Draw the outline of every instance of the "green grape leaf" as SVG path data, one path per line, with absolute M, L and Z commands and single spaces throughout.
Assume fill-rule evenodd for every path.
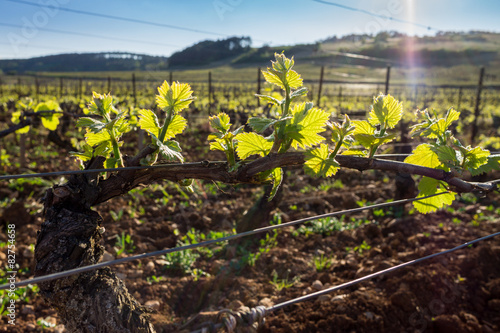
M 85 162 L 86 161 L 90 160 L 93 156 L 93 148 L 89 145 L 85 143 L 82 148 L 83 148 L 84 151 L 82 152 L 77 152 L 71 151 L 70 154 L 72 156 L 79 158 L 80 160 Z
M 106 128 L 106 123 L 104 123 L 96 119 L 86 117 L 82 117 L 81 119 L 80 117 L 76 124 L 77 127 L 85 127 L 89 129 L 94 133 L 98 133 Z
M 224 143 L 224 140 L 217 139 L 214 141 L 210 142 L 210 147 L 209 145 L 210 150 L 215 150 L 226 151 L 227 148 Z
M 209 117 L 209 122 L 211 127 L 220 132 L 227 132 L 230 128 L 231 124 L 230 121 L 230 117 L 225 113 L 220 113 L 215 116 L 213 116 Z
M 146 109 L 141 109 L 138 111 L 139 117 L 138 126 L 145 131 L 157 137 L 159 136 L 161 129 L 159 125 L 158 119 L 156 115 L 152 110 Z
M 335 174 L 339 170 L 340 166 L 334 159 L 329 157 L 330 153 L 327 144 L 321 144 L 319 148 L 312 149 L 305 152 L 305 156 L 304 171 L 308 174 L 315 176 L 329 177 Z
M 329 114 L 320 109 L 312 107 L 312 103 L 302 103 L 294 106 L 291 112 L 293 117 L 290 122 L 285 128 L 285 132 L 287 136 L 293 139 L 292 146 L 297 149 L 298 147 L 305 148 L 308 146 L 313 146 L 325 140 L 325 138 L 318 134 L 324 131 L 329 115 Z
M 277 106 L 279 106 L 281 105 L 283 101 L 278 100 L 278 99 L 271 96 L 266 95 L 262 95 L 256 94 L 257 97 L 264 101 L 268 103 L 273 104 Z
M 248 124 L 254 131 L 258 133 L 262 132 L 269 127 L 273 125 L 278 121 L 274 119 L 265 118 L 261 117 L 252 117 L 248 119 Z
M 284 117 L 280 119 L 276 120 L 277 119 L 273 119 L 258 117 L 253 117 L 249 118 L 248 123 L 249 126 L 255 131 L 259 133 L 262 132 L 268 128 L 268 127 L 273 126 L 277 124 L 285 122 L 290 119 L 292 119 L 291 115 L 288 117 Z
M 479 147 L 476 147 L 472 149 L 468 149 L 468 150 L 464 157 L 464 163 L 463 165 L 464 169 L 468 170 L 472 170 L 477 169 L 488 162 L 488 158 L 490 154 L 489 150 L 486 150 Z
M 46 114 L 43 114 L 41 118 L 43 126 L 48 129 L 52 131 L 56 130 L 59 123 L 59 118 L 63 114 L 50 113 Z M 35 107 L 34 112 L 51 111 L 61 111 L 60 107 L 58 103 L 54 101 L 49 101 L 40 103 Z
M 184 161 L 184 159 L 181 153 L 180 154 L 181 150 L 179 143 L 177 141 L 171 140 L 167 141 L 164 143 L 162 143 L 158 140 L 156 140 L 157 145 L 159 149 L 160 154 L 168 160 L 171 161 L 176 161 L 178 160 L 182 162 Z
M 177 82 L 173 82 L 170 86 L 167 81 L 163 81 L 165 82 L 158 88 L 158 95 L 156 95 L 156 101 L 159 107 L 165 110 L 168 109 L 172 109 L 176 112 L 179 112 L 189 106 L 189 104 L 195 99 L 192 96 L 193 91 L 191 89 L 190 85 L 185 83 L 183 84 Z
M 453 192 L 448 193 L 417 201 L 414 201 L 413 204 L 416 210 L 424 214 L 436 211 L 436 210 L 448 205 L 452 204 L 455 198 L 455 193 Z M 427 177 L 422 177 L 418 185 L 419 193 L 418 198 L 438 193 L 449 192 L 442 186 L 441 182 L 435 179 Z
M 238 142 L 236 149 L 239 158 L 243 160 L 247 158 L 248 156 L 256 154 L 263 157 L 268 154 L 271 149 L 273 145 L 273 140 L 267 139 L 260 135 L 256 133 L 250 132 L 252 133 L 242 133 L 238 134 L 235 138 Z
M 268 201 L 270 201 L 273 199 L 277 192 L 282 182 L 283 178 L 283 172 L 281 168 L 276 168 L 272 170 L 271 177 L 273 181 L 273 186 L 269 196 Z
M 480 174 L 492 172 L 494 170 L 500 170 L 500 155 L 490 155 L 487 159 L 487 163 L 483 164 L 477 168 L 473 169 L 469 169 L 470 172 L 472 176 L 480 175 Z
M 451 168 L 451 167 L 455 167 L 459 165 L 459 162 L 456 150 L 448 146 L 430 146 L 430 149 L 437 155 L 440 162 L 444 165 Z
M 110 134 L 106 131 L 102 131 L 98 133 L 94 133 L 89 129 L 87 129 L 87 131 L 85 135 L 86 141 L 90 146 L 94 146 L 99 144 L 103 142 L 111 142 L 111 138 Z
M 20 122 L 20 118 L 22 113 L 22 111 L 14 111 L 12 114 L 11 119 L 12 123 L 17 124 L 21 123 Z M 25 134 L 29 132 L 30 128 L 30 126 L 26 126 L 16 130 L 16 133 L 23 134 Z
M 353 132 L 353 134 L 363 134 L 374 135 L 375 133 L 375 127 L 374 127 L 369 123 L 366 121 L 353 120 L 352 123 L 353 124 L 355 128 Z
M 99 115 L 108 120 L 111 112 L 115 112 L 113 105 L 113 97 L 109 94 L 103 95 L 93 92 L 92 100 L 88 106 L 88 109 L 91 114 Z
M 175 115 L 174 115 L 167 129 L 166 135 L 165 136 L 165 140 L 172 138 L 176 135 L 182 133 L 187 126 L 187 120 L 183 117 L 177 114 Z
M 308 89 L 306 87 L 302 87 L 294 91 L 290 94 L 290 98 L 292 102 L 295 98 L 297 98 L 302 96 L 306 96 L 307 94 Z
M 421 144 L 412 151 L 412 155 L 408 156 L 403 162 L 418 165 L 426 167 L 435 168 L 441 166 L 441 162 L 437 154 L 433 152 L 429 144 Z
M 368 155 L 367 154 L 366 151 L 361 150 L 357 149 L 349 149 L 349 150 L 342 152 L 341 155 L 348 155 L 364 157 Z
M 262 71 L 263 75 L 267 82 L 274 84 L 285 90 L 287 86 L 292 89 L 296 89 L 302 86 L 302 79 L 298 73 L 291 69 L 294 64 L 293 56 L 291 59 L 287 58 L 284 54 L 275 53 L 275 57 L 276 61 L 272 61 L 272 68 L 267 68 L 267 71 Z
M 379 95 L 378 97 L 374 98 L 374 102 L 371 110 L 369 114 L 369 123 L 373 125 L 384 125 L 389 128 L 394 128 L 401 119 L 403 112 L 403 107 L 402 102 L 398 102 L 393 96 L 389 95 Z
M 353 135 L 354 139 L 364 147 L 369 148 L 373 146 L 377 146 L 377 147 L 381 145 L 392 141 L 396 136 L 397 135 L 391 134 L 387 134 L 382 137 L 377 137 L 373 135 L 363 134 L 357 134 Z
M 447 130 L 451 123 L 458 120 L 460 115 L 460 112 L 457 111 L 452 108 L 450 108 L 447 113 L 445 117 L 445 129 L 443 130 Z M 443 132 L 444 134 L 444 131 Z

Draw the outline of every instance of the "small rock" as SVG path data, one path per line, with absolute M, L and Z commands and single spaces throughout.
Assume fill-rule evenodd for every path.
M 7 257 L 5 253 L 1 252 L 0 253 L 0 261 L 2 261 L 6 260 Z
M 337 295 L 331 298 L 331 301 L 334 302 L 341 301 L 345 299 L 348 295 L 347 294 L 343 294 L 341 295 Z
M 264 298 L 259 301 L 259 305 L 263 306 L 268 307 L 268 308 L 273 306 L 274 304 L 271 299 L 266 297 L 267 298 Z
M 316 280 L 312 283 L 311 287 L 315 290 L 319 291 L 323 289 L 323 284 L 320 280 Z
M 237 300 L 233 300 L 229 305 L 229 307 L 230 309 L 235 311 L 243 307 L 244 307 L 244 305 L 241 301 Z
M 145 306 L 155 310 L 159 310 L 160 306 L 160 302 L 157 300 L 151 300 L 149 301 L 148 301 L 144 304 Z
M 127 277 L 130 278 L 137 278 L 142 277 L 143 274 L 143 270 L 129 270 L 127 273 Z
M 155 266 L 154 262 L 151 261 L 147 263 L 144 269 L 146 273 L 147 272 L 149 273 L 153 271 L 154 271 L 155 267 Z
M 23 257 L 28 258 L 33 258 L 34 256 L 34 251 L 31 250 L 30 247 L 27 247 L 23 250 L 22 255 L 23 253 Z
M 373 313 L 368 311 L 369 312 L 366 312 L 364 313 L 366 317 L 368 320 L 372 320 L 374 319 L 374 315 Z
M 64 325 L 60 324 L 61 325 L 57 325 L 54 329 L 54 333 L 62 333 L 66 332 L 65 327 Z
M 31 305 L 26 305 L 22 308 L 21 313 L 26 315 L 30 314 L 34 314 L 34 307 Z
M 26 326 L 26 329 L 29 330 L 36 330 L 36 326 L 34 324 L 30 323 L 29 322 Z
M 123 280 L 127 278 L 127 274 L 126 273 L 116 272 L 116 275 L 118 278 Z
M 331 300 L 331 296 L 324 294 L 326 295 L 322 295 L 318 296 L 317 300 L 320 302 L 330 301 Z
M 106 251 L 104 251 L 103 256 L 101 260 L 103 262 L 105 262 L 110 261 L 115 259 L 115 257 L 110 253 Z

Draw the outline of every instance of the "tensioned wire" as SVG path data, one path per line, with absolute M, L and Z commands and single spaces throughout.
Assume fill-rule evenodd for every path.
M 465 243 L 450 249 L 446 250 L 423 257 L 400 264 L 359 278 L 345 283 L 299 297 L 265 308 L 265 312 L 268 312 L 280 309 L 287 306 L 312 299 L 316 297 L 356 285 L 367 280 L 369 280 L 382 275 L 393 272 L 411 265 L 417 264 L 436 257 L 454 252 L 460 249 L 471 246 L 471 245 L 500 235 L 500 231 Z M 223 324 L 217 324 L 213 327 L 217 329 L 224 326 Z M 199 333 L 204 331 L 202 330 L 195 330 L 190 333 Z
M 399 200 L 395 201 L 378 204 L 324 214 L 318 215 L 284 223 L 277 225 L 273 225 L 216 239 L 188 245 L 156 251 L 100 263 L 68 270 L 67 271 L 50 274 L 14 283 L 16 287 L 26 286 L 30 284 L 35 284 L 69 276 L 86 272 L 101 268 L 128 262 L 180 251 L 188 250 L 204 246 L 208 246 L 216 243 L 233 240 L 281 228 L 287 227 L 322 218 L 355 213 L 371 209 L 387 207 L 398 205 L 421 200 L 445 194 L 450 192 L 442 192 L 437 194 L 416 198 Z M 11 284 L 0 285 L 0 290 L 9 289 Z

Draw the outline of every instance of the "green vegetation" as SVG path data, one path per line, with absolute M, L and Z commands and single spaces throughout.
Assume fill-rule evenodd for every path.
M 130 234 L 125 234 L 125 232 L 122 232 L 121 235 L 116 235 L 117 240 L 115 244 L 115 249 L 117 256 L 118 256 L 125 252 L 129 253 L 133 253 L 136 247 L 135 246 Z

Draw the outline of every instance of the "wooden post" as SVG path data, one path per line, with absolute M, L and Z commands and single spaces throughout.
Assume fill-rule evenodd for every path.
M 385 85 L 385 95 L 387 95 L 389 91 L 389 87 L 390 75 L 391 66 L 387 66 L 386 78 Z
M 475 107 L 474 112 L 474 120 L 473 120 L 471 136 L 470 143 L 472 145 L 474 145 L 474 141 L 478 131 L 477 124 L 478 119 L 480 114 L 480 102 L 483 83 L 484 71 L 484 67 L 481 67 L 477 91 Z
M 132 83 L 133 95 L 134 105 L 135 107 L 137 103 L 136 88 L 136 80 L 135 73 L 132 73 Z
M 261 69 L 262 68 L 258 67 L 257 82 L 257 94 L 260 95 L 261 93 Z M 257 106 L 260 106 L 260 98 L 257 98 Z
M 317 102 L 317 106 L 319 109 L 320 105 L 320 101 L 322 89 L 324 74 L 324 66 L 321 67 L 321 68 L 319 84 L 318 93 Z
M 458 111 L 460 111 L 461 107 L 462 98 L 463 94 L 463 88 L 461 87 L 459 87 L 458 95 L 457 110 Z
M 17 92 L 20 97 L 21 94 L 21 79 L 22 78 L 18 77 L 17 84 Z
M 112 77 L 108 76 L 107 81 L 107 92 L 110 93 L 111 91 L 111 78 Z
M 1 76 L 0 79 L 0 95 L 3 95 L 3 84 Z
M 173 80 L 173 73 L 171 70 L 169 73 L 169 83 L 172 84 Z
M 61 76 L 59 79 L 60 82 L 58 83 L 60 83 L 59 88 L 59 98 L 61 98 L 63 94 L 63 79 Z
M 209 103 L 209 107 L 208 111 L 210 117 L 211 116 L 212 102 L 212 81 L 211 72 L 209 72 L 208 75 L 208 89 Z
M 82 79 L 80 76 L 79 81 L 79 97 L 80 101 L 82 99 L 83 91 L 83 86 Z
M 20 167 L 21 169 L 25 169 L 27 165 L 26 152 L 26 142 L 27 138 L 26 134 L 20 134 L 19 147 L 20 145 L 20 157 L 19 155 Z
M 339 101 L 339 111 L 341 111 L 342 97 L 342 86 L 340 86 L 339 89 L 339 93 L 338 97 Z
M 36 99 L 38 99 L 39 93 L 39 83 L 38 78 L 39 77 L 35 76 L 35 95 Z

